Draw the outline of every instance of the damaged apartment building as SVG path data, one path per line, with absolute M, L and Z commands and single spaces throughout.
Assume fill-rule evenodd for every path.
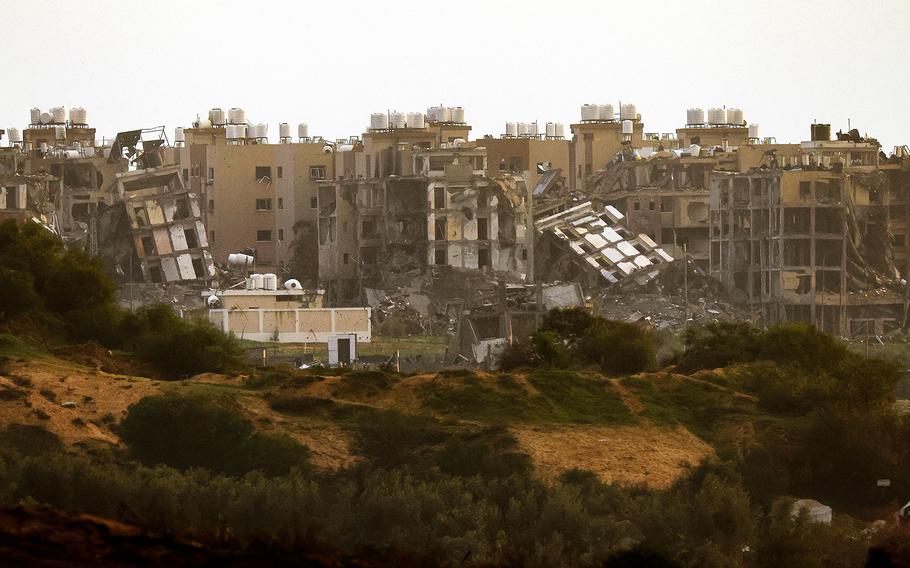
M 519 279 L 528 277 L 530 261 L 529 193 L 522 175 L 505 172 L 495 177 L 488 176 L 487 152 L 482 142 L 468 142 L 470 127 L 464 120 L 464 110 L 458 107 L 433 107 L 424 113 L 375 113 L 363 137 L 338 142 L 336 160 L 337 179 L 319 185 L 319 238 L 320 278 L 326 285 L 329 301 L 342 304 L 361 301 L 364 289 L 404 286 L 436 269 L 506 273 Z
M 910 163 L 901 150 L 889 158 L 880 152 L 878 142 L 861 137 L 855 129 L 830 141 L 830 126 L 814 123 L 810 141 L 766 153 L 762 164 L 745 172 L 716 174 L 711 185 L 710 271 L 737 300 L 751 305 L 759 318 L 767 324 L 791 321 L 808 322 L 824 330 L 849 337 L 876 335 L 907 326 L 908 195 L 910 191 Z
M 277 143 L 270 142 L 267 125 L 249 122 L 242 108 L 211 108 L 206 118 L 199 118 L 189 127 L 175 129 L 174 147 L 166 150 L 166 160 L 179 168 L 181 180 L 200 200 L 202 219 L 208 233 L 207 238 L 215 264 L 226 267 L 231 254 L 242 253 L 255 257 L 256 271 L 275 272 L 283 278 L 294 277 L 314 288 L 326 269 L 320 262 L 316 237 L 319 216 L 318 193 L 321 182 L 334 179 L 335 144 L 310 135 L 307 123 L 299 123 L 294 137 L 289 123 L 280 123 Z
M 55 107 L 44 112 L 36 108 L 31 110 L 29 126 L 23 132 L 11 128 L 10 147 L 3 150 L 4 164 L 11 164 L 20 183 L 17 190 L 18 207 L 27 211 L 25 217 L 42 224 L 70 246 L 77 246 L 102 259 L 118 280 L 153 282 L 203 280 L 212 277 L 211 262 L 199 213 L 195 195 L 186 192 L 175 176 L 175 170 L 162 165 L 161 149 L 166 143 L 162 128 L 124 132 L 111 140 L 96 141 L 94 128 L 89 127 L 86 109 Z

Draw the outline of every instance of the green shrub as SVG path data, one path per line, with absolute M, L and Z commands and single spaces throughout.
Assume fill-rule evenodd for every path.
M 252 423 L 241 415 L 235 403 L 229 399 L 200 395 L 169 395 L 145 397 L 129 407 L 127 414 L 119 428 L 119 432 L 134 457 L 145 464 L 164 464 L 180 469 L 200 467 L 216 472 L 237 475 L 258 469 L 273 475 L 284 473 L 293 468 L 307 469 L 309 450 L 284 436 L 273 436 L 254 432 Z
M 31 310 L 40 305 L 40 299 L 34 291 L 34 282 L 31 275 L 20 271 L 0 266 L 0 322 L 4 321 Z
M 557 367 L 563 367 L 569 364 L 569 352 L 562 339 L 557 332 L 547 329 L 539 329 L 532 337 L 533 348 L 537 358 L 541 362 L 546 365 Z
M 135 337 L 132 341 L 132 346 L 139 358 L 172 376 L 184 376 L 207 372 L 229 372 L 242 368 L 242 355 L 239 343 L 233 335 L 225 335 L 206 320 L 184 320 L 177 316 L 168 305 L 158 304 L 140 309 L 134 318 L 126 319 L 124 325 L 134 328 Z
M 526 343 L 514 343 L 505 347 L 500 354 L 497 363 L 498 369 L 506 371 L 533 366 L 538 362 L 533 345 Z
M 41 426 L 20 424 L 10 424 L 4 431 L 0 432 L 0 447 L 5 447 L 16 451 L 25 456 L 33 456 L 48 453 L 60 453 L 63 449 L 63 445 L 58 436 L 54 433 Z
M 712 369 L 724 367 L 737 362 L 749 362 L 755 360 L 757 353 L 757 341 L 760 331 L 748 324 L 737 322 L 713 322 L 706 325 L 688 328 L 684 334 L 685 350 L 681 357 L 677 367 L 681 372 L 691 372 L 702 369 Z
M 477 432 L 457 433 L 448 438 L 441 449 L 434 456 L 434 462 L 444 474 L 466 477 L 477 475 L 487 479 L 508 477 L 514 475 L 528 475 L 531 471 L 531 464 L 527 455 L 517 452 L 517 441 L 503 426 L 491 426 Z
M 614 374 L 625 374 L 636 373 L 651 368 L 655 365 L 656 347 L 649 333 L 641 328 L 624 322 L 607 320 L 598 317 L 578 340 L 577 355 L 586 362 L 598 364 L 603 372 Z

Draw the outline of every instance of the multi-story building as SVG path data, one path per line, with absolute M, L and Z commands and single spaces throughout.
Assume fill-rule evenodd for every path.
M 286 125 L 281 126 L 280 143 L 269 143 L 263 125 L 249 125 L 237 118 L 226 119 L 221 109 L 212 109 L 209 120 L 199 121 L 191 128 L 178 129 L 172 160 L 179 165 L 184 183 L 200 196 L 203 206 L 203 215 L 213 256 L 217 263 L 225 263 L 231 253 L 255 249 L 257 270 L 278 272 L 288 276 L 294 264 L 307 266 L 306 273 L 293 275 L 315 283 L 318 268 L 315 236 L 318 217 L 318 190 L 320 182 L 334 178 L 333 146 L 319 138 L 307 136 L 306 125 L 299 125 L 296 142 L 292 139 Z
M 752 305 L 765 323 L 804 321 L 840 335 L 879 334 L 906 323 L 907 285 L 900 280 L 906 277 L 907 242 L 905 237 L 908 220 L 907 193 L 910 189 L 902 159 L 883 167 L 878 164 L 878 143 L 861 139 L 857 134 L 839 135 L 837 142 L 818 138 L 802 144 L 798 155 L 776 159 L 766 166 L 743 173 L 716 173 L 712 180 L 710 225 L 711 243 L 709 258 L 711 275 L 721 281 L 734 298 Z

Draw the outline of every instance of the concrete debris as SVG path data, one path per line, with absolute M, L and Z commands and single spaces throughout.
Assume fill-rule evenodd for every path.
M 672 261 L 672 257 L 645 234 L 631 234 L 621 223 L 625 216 L 612 206 L 596 207 L 592 201 L 587 201 L 536 221 L 535 226 L 539 232 L 556 238 L 562 247 L 574 254 L 577 262 L 590 271 L 597 271 L 608 285 L 631 280 L 641 286 L 657 276 L 661 266 Z

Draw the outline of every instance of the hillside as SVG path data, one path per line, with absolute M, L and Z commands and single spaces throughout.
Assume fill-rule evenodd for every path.
M 758 414 L 751 398 L 694 377 L 666 374 L 643 374 L 623 379 L 608 379 L 595 372 L 539 371 L 495 374 L 463 371 L 403 376 L 375 371 L 351 372 L 340 376 L 264 369 L 245 375 L 200 374 L 184 381 L 168 381 L 120 372 L 129 366 L 99 347 L 88 345 L 54 354 L 8 348 L 0 386 L 0 431 L 16 430 L 20 426 L 40 427 L 54 434 L 73 452 L 123 448 L 115 427 L 131 405 L 148 396 L 170 392 L 211 394 L 233 398 L 259 430 L 285 433 L 310 448 L 315 468 L 333 472 L 367 458 L 355 442 L 365 426 L 380 418 L 399 417 L 414 427 L 451 434 L 480 432 L 485 426 L 504 425 L 517 441 L 516 451 L 528 455 L 539 478 L 551 481 L 573 468 L 594 471 L 603 481 L 665 488 L 703 460 L 715 455 L 713 444 L 727 440 L 724 431 L 746 430 Z

